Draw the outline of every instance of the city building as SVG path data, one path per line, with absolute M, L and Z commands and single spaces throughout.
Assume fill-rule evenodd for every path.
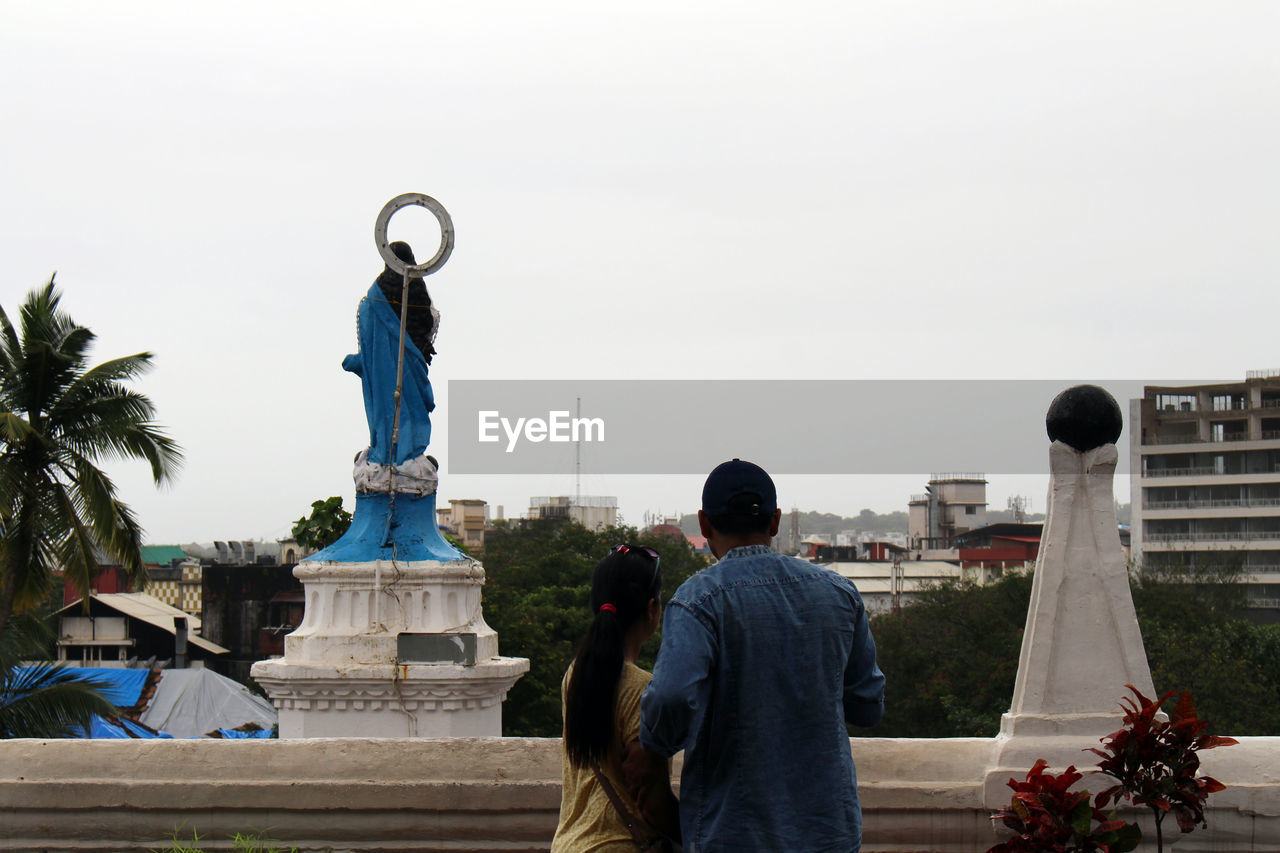
M 128 593 L 133 591 L 128 571 L 99 550 L 96 556 L 99 564 L 89 585 L 90 592 L 107 593 Z M 68 605 L 81 600 L 81 594 L 74 584 L 60 571 L 59 575 L 63 576 L 63 604 Z
M 275 540 L 278 548 L 278 561 L 282 564 L 295 565 L 319 550 L 318 549 L 301 546 L 293 536 L 289 536 Z
M 142 591 L 193 616 L 199 616 L 202 609 L 201 589 L 202 569 L 199 559 L 188 556 L 179 545 L 150 545 L 141 547 L 143 563 L 147 571 L 147 581 Z
M 249 683 L 250 670 L 254 662 L 284 653 L 284 637 L 301 625 L 304 613 L 304 593 L 301 581 L 294 577 L 292 564 L 255 563 L 235 565 L 216 564 L 204 567 L 203 586 L 203 636 L 227 648 L 227 653 L 211 664 L 211 669 L 242 683 Z
M 961 567 L 967 575 L 971 575 L 980 583 L 987 583 L 1000 577 L 1007 571 L 1030 571 L 1034 566 L 1038 555 L 1043 527 L 1041 523 L 999 522 L 957 535 L 956 542 Z
M 486 501 L 478 499 L 450 499 L 448 508 L 437 508 L 438 524 L 460 540 L 464 548 L 471 550 L 483 549 L 485 530 L 489 527 L 489 509 Z
M 93 593 L 87 608 L 78 600 L 64 607 L 55 614 L 59 619 L 58 660 L 75 666 L 124 668 L 135 662 L 162 662 L 175 668 L 199 668 L 212 659 L 227 654 L 228 650 L 202 636 L 200 619 L 144 593 Z
M 840 560 L 829 562 L 820 559 L 813 561 L 853 581 L 859 592 L 869 614 L 873 615 L 894 611 L 917 600 L 921 591 L 947 581 L 961 580 L 962 572 L 960 566 L 953 562 L 934 560 L 894 560 L 890 561 Z
M 551 497 L 532 497 L 526 519 L 533 520 L 558 519 L 574 521 L 589 529 L 600 529 L 616 525 L 617 521 L 617 498 L 612 496 L 555 496 Z
M 925 493 L 912 496 L 909 502 L 908 517 L 910 547 L 915 551 L 926 552 L 954 550 L 956 536 L 986 525 L 986 479 L 982 473 L 936 473 L 931 476 Z
M 1280 370 L 1276 371 L 1249 371 L 1244 381 L 1184 386 L 1145 386 L 1143 397 L 1130 402 L 1130 428 L 1132 532 L 1131 559 L 1148 568 L 1241 567 L 1251 607 L 1280 611 Z

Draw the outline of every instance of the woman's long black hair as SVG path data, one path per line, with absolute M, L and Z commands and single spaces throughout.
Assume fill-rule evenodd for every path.
M 648 602 L 659 598 L 661 581 L 656 558 L 643 549 L 627 546 L 619 546 L 598 564 L 594 571 L 590 603 L 593 619 L 575 657 L 566 692 L 564 742 L 569 761 L 576 767 L 585 767 L 604 760 L 614 741 L 614 715 L 615 699 L 624 661 L 624 636 L 634 623 L 648 618 Z

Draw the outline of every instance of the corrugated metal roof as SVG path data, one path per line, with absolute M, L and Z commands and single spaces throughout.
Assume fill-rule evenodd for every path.
M 188 643 L 214 654 L 227 654 L 229 650 L 196 634 L 202 627 L 200 618 L 173 607 L 146 593 L 93 593 L 91 598 L 129 617 L 141 620 L 176 636 L 175 617 L 185 617 L 188 621 Z M 81 605 L 79 600 L 57 612 L 61 613 Z
M 174 559 L 185 560 L 188 556 L 179 545 L 148 545 L 141 548 L 143 563 L 169 567 Z
M 848 561 L 828 563 L 825 567 L 857 582 L 860 588 L 863 581 L 891 577 L 894 563 L 890 561 Z M 960 578 L 961 568 L 957 563 L 933 560 L 903 560 L 901 563 L 904 579 L 908 581 L 915 579 Z

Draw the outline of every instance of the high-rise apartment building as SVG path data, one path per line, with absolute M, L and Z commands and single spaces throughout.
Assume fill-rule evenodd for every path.
M 1143 398 L 1130 401 L 1131 457 L 1132 558 L 1148 567 L 1238 565 L 1244 569 L 1252 607 L 1280 608 L 1280 372 L 1250 371 L 1243 382 L 1170 387 L 1145 386 Z

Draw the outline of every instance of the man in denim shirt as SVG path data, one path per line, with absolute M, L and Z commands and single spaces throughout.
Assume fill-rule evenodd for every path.
M 884 678 L 877 665 L 865 607 L 853 583 L 830 570 L 772 552 L 768 544 L 778 530 L 781 515 L 772 478 L 755 464 L 735 459 L 718 466 L 707 479 L 698 521 L 718 562 L 682 584 L 666 606 L 662 643 L 652 682 L 643 695 L 639 740 L 643 750 L 632 750 L 627 773 L 643 796 L 646 775 L 662 771 L 667 757 L 685 749 L 680 808 L 684 847 L 690 853 L 736 850 L 779 851 L 858 851 L 861 843 L 861 814 L 846 725 L 872 726 L 882 717 Z

